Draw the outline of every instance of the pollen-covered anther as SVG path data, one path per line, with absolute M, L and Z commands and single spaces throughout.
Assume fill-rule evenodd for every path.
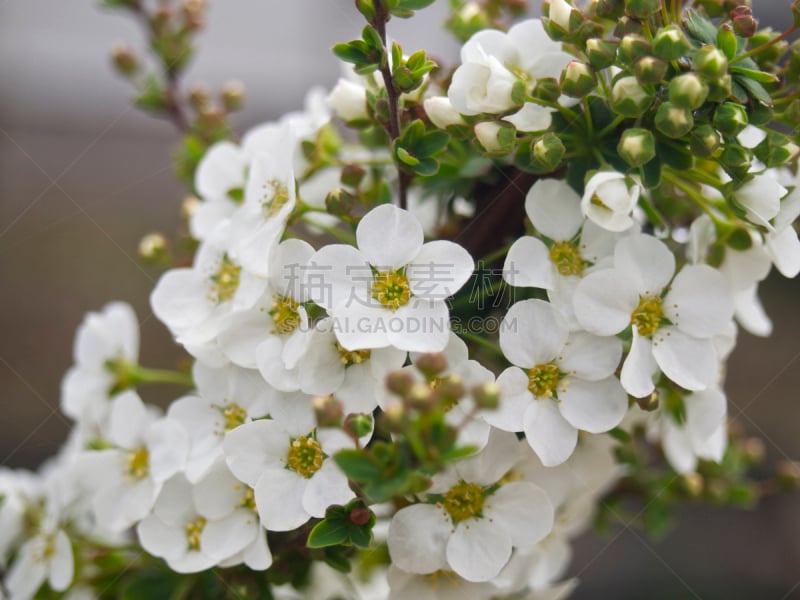
M 289 199 L 289 193 L 287 185 L 280 181 L 273 179 L 264 184 L 265 191 L 262 197 L 262 206 L 266 217 L 271 217 L 278 213 L 282 207 L 288 203 Z
M 581 255 L 579 248 L 573 243 L 566 241 L 562 241 L 553 244 L 550 249 L 549 254 L 551 261 L 562 276 L 579 276 L 583 274 L 586 263 Z
M 146 477 L 149 472 L 149 451 L 145 448 L 140 448 L 131 452 L 130 452 L 127 458 L 127 474 L 135 480 L 140 480 Z
M 238 288 L 240 281 L 241 266 L 236 265 L 226 254 L 222 260 L 218 272 L 210 277 L 214 285 L 211 288 L 213 299 L 218 304 L 232 299 Z
M 563 375 L 557 364 L 549 363 L 538 365 L 528 371 L 528 389 L 537 397 L 553 397 L 557 391 L 558 386 L 562 379 Z
M 245 423 L 247 418 L 247 412 L 236 403 L 233 403 L 221 409 L 222 414 L 225 421 L 225 432 L 229 431 Z
M 450 489 L 443 497 L 441 503 L 443 507 L 456 523 L 472 517 L 481 516 L 486 496 L 484 489 L 479 485 L 462 481 Z
M 287 335 L 292 333 L 300 326 L 301 320 L 299 310 L 300 303 L 289 297 L 275 295 L 269 313 L 274 323 L 274 327 L 271 333 L 282 335 Z
M 394 270 L 380 271 L 374 272 L 371 290 L 372 298 L 376 300 L 385 307 L 395 311 L 409 302 L 411 297 L 410 285 L 407 277 L 402 269 Z
M 193 521 L 192 521 L 187 524 L 185 530 L 188 547 L 192 550 L 199 551 L 201 543 L 201 536 L 207 522 L 206 518 L 202 517 L 199 517 Z
M 341 363 L 347 366 L 355 364 L 360 364 L 370 358 L 371 354 L 371 350 L 368 349 L 364 350 L 355 350 L 351 351 L 346 349 L 337 342 L 336 347 L 340 356 Z
M 312 477 L 322 466 L 325 456 L 318 441 L 311 437 L 301 436 L 291 441 L 286 464 L 288 468 L 296 472 L 306 478 Z
M 645 296 L 640 299 L 638 306 L 631 315 L 631 325 L 635 327 L 639 335 L 647 337 L 651 336 L 661 327 L 664 315 L 661 298 L 657 296 Z

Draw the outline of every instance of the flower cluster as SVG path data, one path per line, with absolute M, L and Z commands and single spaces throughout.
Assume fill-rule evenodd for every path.
M 76 424 L 60 454 L 35 473 L 0 470 L 0 566 L 8 566 L 0 596 L 28 600 L 43 586 L 80 598 L 126 574 L 129 559 L 144 573 L 168 566 L 167 584 L 182 585 L 198 598 L 228 597 L 200 576 L 209 571 L 232 589 L 274 598 L 562 598 L 577 582 L 563 579 L 571 556 L 570 540 L 592 523 L 598 502 L 623 478 L 636 485 L 636 432 L 680 475 L 700 477 L 704 463 L 722 461 L 729 449 L 724 367 L 740 327 L 761 336 L 772 330 L 756 291 L 773 266 L 788 278 L 800 272 L 800 243 L 793 223 L 800 213 L 795 144 L 770 126 L 777 104 L 762 85 L 779 65 L 773 37 L 760 52 L 743 8 L 718 23 L 694 11 L 672 16 L 665 2 L 589 2 L 584 9 L 565 0 L 545 1 L 545 18 L 522 21 L 506 31 L 481 30 L 468 40 L 449 82 L 421 50 L 406 57 L 384 34 L 389 17 L 407 17 L 431 2 L 360 0 L 355 5 L 368 22 L 361 39 L 335 47 L 336 54 L 357 68 L 329 94 L 310 92 L 305 110 L 252 129 L 238 141 L 211 144 L 196 169 L 187 227 L 197 246 L 191 259 L 164 272 L 150 297 L 152 311 L 191 357 L 191 372 L 159 371 L 138 366 L 138 323 L 130 306 L 116 302 L 86 317 L 75 340 L 75 365 L 63 379 L 61 408 Z M 139 387 L 150 382 L 181 384 L 189 389 L 163 410 L 143 402 Z M 359 144 L 340 134 L 337 119 L 359 133 Z M 498 319 L 497 338 L 479 324 Z

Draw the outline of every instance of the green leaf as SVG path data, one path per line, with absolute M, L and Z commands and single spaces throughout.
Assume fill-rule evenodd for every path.
M 702 16 L 697 12 L 693 10 L 687 11 L 686 23 L 687 29 L 692 37 L 704 44 L 715 44 L 717 36 L 717 29 L 712 22 Z
M 137 106 L 145 110 L 156 111 L 164 110 L 167 106 L 165 89 L 160 80 L 155 75 L 151 74 L 146 77 L 143 87 L 134 101 Z
M 693 163 L 693 158 L 689 150 L 676 144 L 669 144 L 661 142 L 657 142 L 657 156 L 662 159 L 665 164 L 676 170 L 686 170 L 692 167 Z
M 432 131 L 422 137 L 420 141 L 415 144 L 413 148 L 416 156 L 424 158 L 432 157 L 440 152 L 448 145 L 449 139 L 449 135 L 443 131 Z
M 733 84 L 739 84 L 747 90 L 751 96 L 766 106 L 773 107 L 773 101 L 768 91 L 758 82 L 748 78 L 736 77 L 734 80 Z
M 307 541 L 308 548 L 321 548 L 336 545 L 345 544 L 350 539 L 349 524 L 345 517 L 339 518 L 327 518 L 318 523 L 312 530 L 309 535 Z
M 640 168 L 640 172 L 642 179 L 642 181 L 647 188 L 655 188 L 659 186 L 661 181 L 661 161 L 657 158 L 650 161 L 641 167 Z
M 348 478 L 358 482 L 366 482 L 383 479 L 384 473 L 384 468 L 363 450 L 349 449 L 351 450 L 342 450 L 334 456 L 334 460 L 339 467 L 345 474 Z
M 401 146 L 396 146 L 396 152 L 397 156 L 400 162 L 409 167 L 416 167 L 420 163 L 420 159 L 419 159 L 408 152 L 406 149 Z
M 425 158 L 420 161 L 418 165 L 414 166 L 412 169 L 417 175 L 424 176 L 430 176 L 434 175 L 438 172 L 439 168 L 438 162 L 434 159 L 430 158 Z
M 729 66 L 729 71 L 732 73 L 738 74 L 761 83 L 776 83 L 780 80 L 776 76 L 770 73 L 758 70 L 749 69 L 735 65 Z
M 332 51 L 337 57 L 346 62 L 357 64 L 361 64 L 365 62 L 367 57 L 364 51 L 353 45 L 355 42 L 349 43 L 338 43 L 333 46 Z

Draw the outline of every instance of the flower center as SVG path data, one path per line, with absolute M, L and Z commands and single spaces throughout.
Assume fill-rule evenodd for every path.
M 281 181 L 273 179 L 263 185 L 265 191 L 262 197 L 262 207 L 266 218 L 270 218 L 279 212 L 281 208 L 287 204 L 289 200 L 289 194 L 288 187 Z
M 636 327 L 639 334 L 643 336 L 650 336 L 658 330 L 662 323 L 663 319 L 663 311 L 661 298 L 656 296 L 646 296 L 641 298 L 637 307 L 633 312 L 631 316 L 631 325 Z
M 411 295 L 410 285 L 403 268 L 397 270 L 377 271 L 373 274 L 372 291 L 372 297 L 379 302 L 385 307 L 395 311 L 409 302 Z
M 245 423 L 247 418 L 247 412 L 236 403 L 233 403 L 221 409 L 222 414 L 225 421 L 225 432 L 229 431 Z
M 582 275 L 586 263 L 583 259 L 578 248 L 572 243 L 567 241 L 563 241 L 552 244 L 549 254 L 551 260 L 561 275 L 566 276 Z
M 595 193 L 590 200 L 591 204 L 598 206 L 603 209 L 607 210 L 611 210 L 609 206 L 603 201 L 597 193 Z
M 185 529 L 189 550 L 199 551 L 201 542 L 201 536 L 207 522 L 207 520 L 203 517 L 198 517 L 197 519 L 187 524 Z
M 454 571 L 441 569 L 422 576 L 423 581 L 430 587 L 435 589 L 443 584 L 453 586 L 460 584 L 460 578 Z
M 222 260 L 219 270 L 215 275 L 211 276 L 211 279 L 214 284 L 212 291 L 216 297 L 216 302 L 221 303 L 232 299 L 239 286 L 241 267 L 237 265 L 225 254 Z
M 314 473 L 321 468 L 325 456 L 319 443 L 313 437 L 301 436 L 292 441 L 290 445 L 287 460 L 287 467 L 306 478 L 312 477 Z
M 255 512 L 257 510 L 255 501 L 254 496 L 254 489 L 246 486 L 246 490 L 240 499 L 239 506 L 253 511 Z
M 452 487 L 444 496 L 442 500 L 442 504 L 444 508 L 456 523 L 471 517 L 480 516 L 482 511 L 486 495 L 483 488 L 476 484 L 463 481 Z
M 556 396 L 556 390 L 563 376 L 557 364 L 551 362 L 546 364 L 538 365 L 528 371 L 528 377 L 529 379 L 528 388 L 536 397 L 552 397 Z
M 351 351 L 344 349 L 337 341 L 336 346 L 339 353 L 341 362 L 346 366 L 349 366 L 353 364 L 360 364 L 370 358 L 371 354 L 371 350 L 368 349 L 364 350 L 357 350 Z
M 281 296 L 276 295 L 269 311 L 274 323 L 274 329 L 270 332 L 282 335 L 287 335 L 292 333 L 299 327 L 301 320 L 299 311 L 298 310 L 300 303 L 289 297 Z
M 149 472 L 149 454 L 147 449 L 143 447 L 129 453 L 127 460 L 127 474 L 136 480 L 140 480 L 146 477 Z

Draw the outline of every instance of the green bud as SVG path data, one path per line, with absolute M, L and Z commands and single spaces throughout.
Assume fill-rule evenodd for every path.
M 516 137 L 516 131 L 514 127 L 509 125 L 502 125 L 496 122 L 489 121 L 479 123 L 474 126 L 474 132 L 478 141 L 488 153 L 495 155 L 502 155 L 510 153 L 514 148 Z
M 734 8 L 730 13 L 730 17 L 732 21 L 735 32 L 740 36 L 744 38 L 749 38 L 753 36 L 757 30 L 758 26 L 758 22 L 753 16 L 752 10 L 749 6 L 741 5 Z
M 493 382 L 489 382 L 475 387 L 472 391 L 472 397 L 477 408 L 485 410 L 495 410 L 499 406 L 501 394 L 500 386 Z
M 662 133 L 668 137 L 673 138 L 679 138 L 689 133 L 694 125 L 694 120 L 691 111 L 676 105 L 670 102 L 664 102 L 659 108 L 656 114 L 655 121 L 656 128 Z
M 640 59 L 651 54 L 651 46 L 645 37 L 639 34 L 627 34 L 620 41 L 617 55 L 621 63 L 624 65 L 632 66 Z
M 726 241 L 727 245 L 734 250 L 743 251 L 748 250 L 752 245 L 752 238 L 750 232 L 746 229 L 738 227 L 731 232 Z
M 735 34 L 732 28 L 729 24 L 725 23 L 720 26 L 717 37 L 717 44 L 729 60 L 732 60 L 736 55 L 738 47 L 738 42 Z
M 560 166 L 566 151 L 564 144 L 556 134 L 549 132 L 532 142 L 530 149 L 530 162 L 533 167 L 542 172 L 550 172 L 554 171 Z
M 662 82 L 665 78 L 669 67 L 668 63 L 658 58 L 647 56 L 639 60 L 634 66 L 634 72 L 638 80 L 642 83 L 648 85 L 654 85 Z
M 597 15 L 603 18 L 616 20 L 623 15 L 624 9 L 624 0 L 597 0 L 594 6 Z
M 777 468 L 776 481 L 781 488 L 781 489 L 789 491 L 800 488 L 800 462 L 795 462 L 788 460 L 780 462 Z
M 637 34 L 641 35 L 643 33 L 644 29 L 641 22 L 623 15 L 617 22 L 613 32 L 614 36 L 621 39 L 623 37 L 630 34 Z
M 386 386 L 389 391 L 398 396 L 404 396 L 408 395 L 415 382 L 415 381 L 412 375 L 406 371 L 402 370 L 398 370 L 389 373 L 386 378 Z
M 341 427 L 343 416 L 343 405 L 331 395 L 326 396 L 318 396 L 314 398 L 312 403 L 318 427 Z
M 713 126 L 725 136 L 734 137 L 740 133 L 748 124 L 748 117 L 744 107 L 733 102 L 726 102 L 716 108 L 712 121 Z
M 687 73 L 674 78 L 669 85 L 669 100 L 676 105 L 691 110 L 695 110 L 702 106 L 708 96 L 709 88 L 695 73 Z
M 398 90 L 404 92 L 408 92 L 412 91 L 421 85 L 423 78 L 416 76 L 406 65 L 400 65 L 394 69 L 392 76 L 393 81 Z
M 366 174 L 366 170 L 358 165 L 354 164 L 348 164 L 343 167 L 341 172 L 340 181 L 343 184 L 356 189 L 362 182 Z
M 755 156 L 768 167 L 773 168 L 783 166 L 794 158 L 800 150 L 787 136 L 776 132 L 770 132 L 767 136 L 754 150 Z
M 343 431 L 348 434 L 354 439 L 361 438 L 369 434 L 373 428 L 373 421 L 371 415 L 353 413 L 355 414 L 350 414 L 346 417 L 342 426 Z
M 703 476 L 697 473 L 688 473 L 681 476 L 681 486 L 687 495 L 691 498 L 699 498 L 703 492 L 705 485 Z
M 456 375 L 452 375 L 442 379 L 436 387 L 434 391 L 434 395 L 437 402 L 441 408 L 445 409 L 456 403 L 465 395 L 466 391 L 462 379 Z
M 762 126 L 771 123 L 774 119 L 774 113 L 773 108 L 757 102 L 751 106 L 748 114 L 750 124 L 756 126 Z
M 651 161 L 656 156 L 655 143 L 655 139 L 653 135 L 649 130 L 638 128 L 631 128 L 624 131 L 617 148 L 620 157 L 632 167 L 639 167 Z
M 728 64 L 728 60 L 724 53 L 713 45 L 706 45 L 697 50 L 694 56 L 692 63 L 695 71 L 708 80 L 717 81 L 727 73 Z
M 710 125 L 706 124 L 698 127 L 692 130 L 690 138 L 690 146 L 692 153 L 700 157 L 709 157 L 713 155 L 720 146 L 720 138 L 718 132 Z
M 771 28 L 763 28 L 755 33 L 749 40 L 749 48 L 758 48 L 768 43 L 772 44 L 759 52 L 756 57 L 758 63 L 763 66 L 767 66 L 775 63 L 786 51 L 788 47 L 788 42 L 784 41 L 776 42 L 772 40 L 782 35 Z
M 147 263 L 153 264 L 166 263 L 170 258 L 169 244 L 166 238 L 163 234 L 156 232 L 148 234 L 141 238 L 138 247 L 138 253 L 140 258 Z
M 595 73 L 591 66 L 576 60 L 572 60 L 562 73 L 560 82 L 562 91 L 565 95 L 576 98 L 582 98 L 591 92 L 597 86 L 597 81 Z
M 447 361 L 442 353 L 426 353 L 421 355 L 415 360 L 414 364 L 417 369 L 426 379 L 431 380 L 436 378 L 447 369 Z
M 653 93 L 640 84 L 638 80 L 632 76 L 625 76 L 616 81 L 612 89 L 611 100 L 611 108 L 617 113 L 626 117 L 637 117 L 641 115 L 649 108 L 652 103 L 654 98 Z
M 600 70 L 611 66 L 615 61 L 617 50 L 617 46 L 616 42 L 599 38 L 591 38 L 586 40 L 586 54 L 591 64 L 595 69 Z
M 583 22 L 584 18 L 580 11 L 573 6 L 566 0 L 546 0 L 543 6 L 543 12 L 547 19 L 545 26 L 553 39 L 565 39 L 570 34 L 578 29 Z
M 683 31 L 678 26 L 670 25 L 659 29 L 653 41 L 653 51 L 654 55 L 666 61 L 673 61 L 683 56 L 690 50 L 691 46 Z
M 119 73 L 124 76 L 129 77 L 135 74 L 139 68 L 139 63 L 136 57 L 130 48 L 122 42 L 117 42 L 112 48 L 112 58 L 114 66 Z
M 356 0 L 355 2 L 357 10 L 363 15 L 368 22 L 373 20 L 375 17 L 375 8 L 372 0 Z
M 338 216 L 350 216 L 355 202 L 355 197 L 349 192 L 341 188 L 334 188 L 326 196 L 325 202 L 328 213 Z
M 741 145 L 734 143 L 727 143 L 719 159 L 723 167 L 729 175 L 736 179 L 740 179 L 746 176 L 749 171 L 751 164 L 751 155 L 749 151 Z
M 244 104 L 245 100 L 246 91 L 243 83 L 235 80 L 227 82 L 222 90 L 221 99 L 226 111 L 230 113 L 241 109 Z
M 625 0 L 625 13 L 629 16 L 638 19 L 646 19 L 660 10 L 660 0 Z
M 543 101 L 553 103 L 557 101 L 561 95 L 561 91 L 559 83 L 555 78 L 542 78 L 537 80 L 536 84 L 532 91 L 532 96 Z
M 715 80 L 711 80 L 707 82 L 709 86 L 709 92 L 707 100 L 713 102 L 722 102 L 731 96 L 732 92 L 732 76 L 729 74 L 725 74 L 722 78 Z

